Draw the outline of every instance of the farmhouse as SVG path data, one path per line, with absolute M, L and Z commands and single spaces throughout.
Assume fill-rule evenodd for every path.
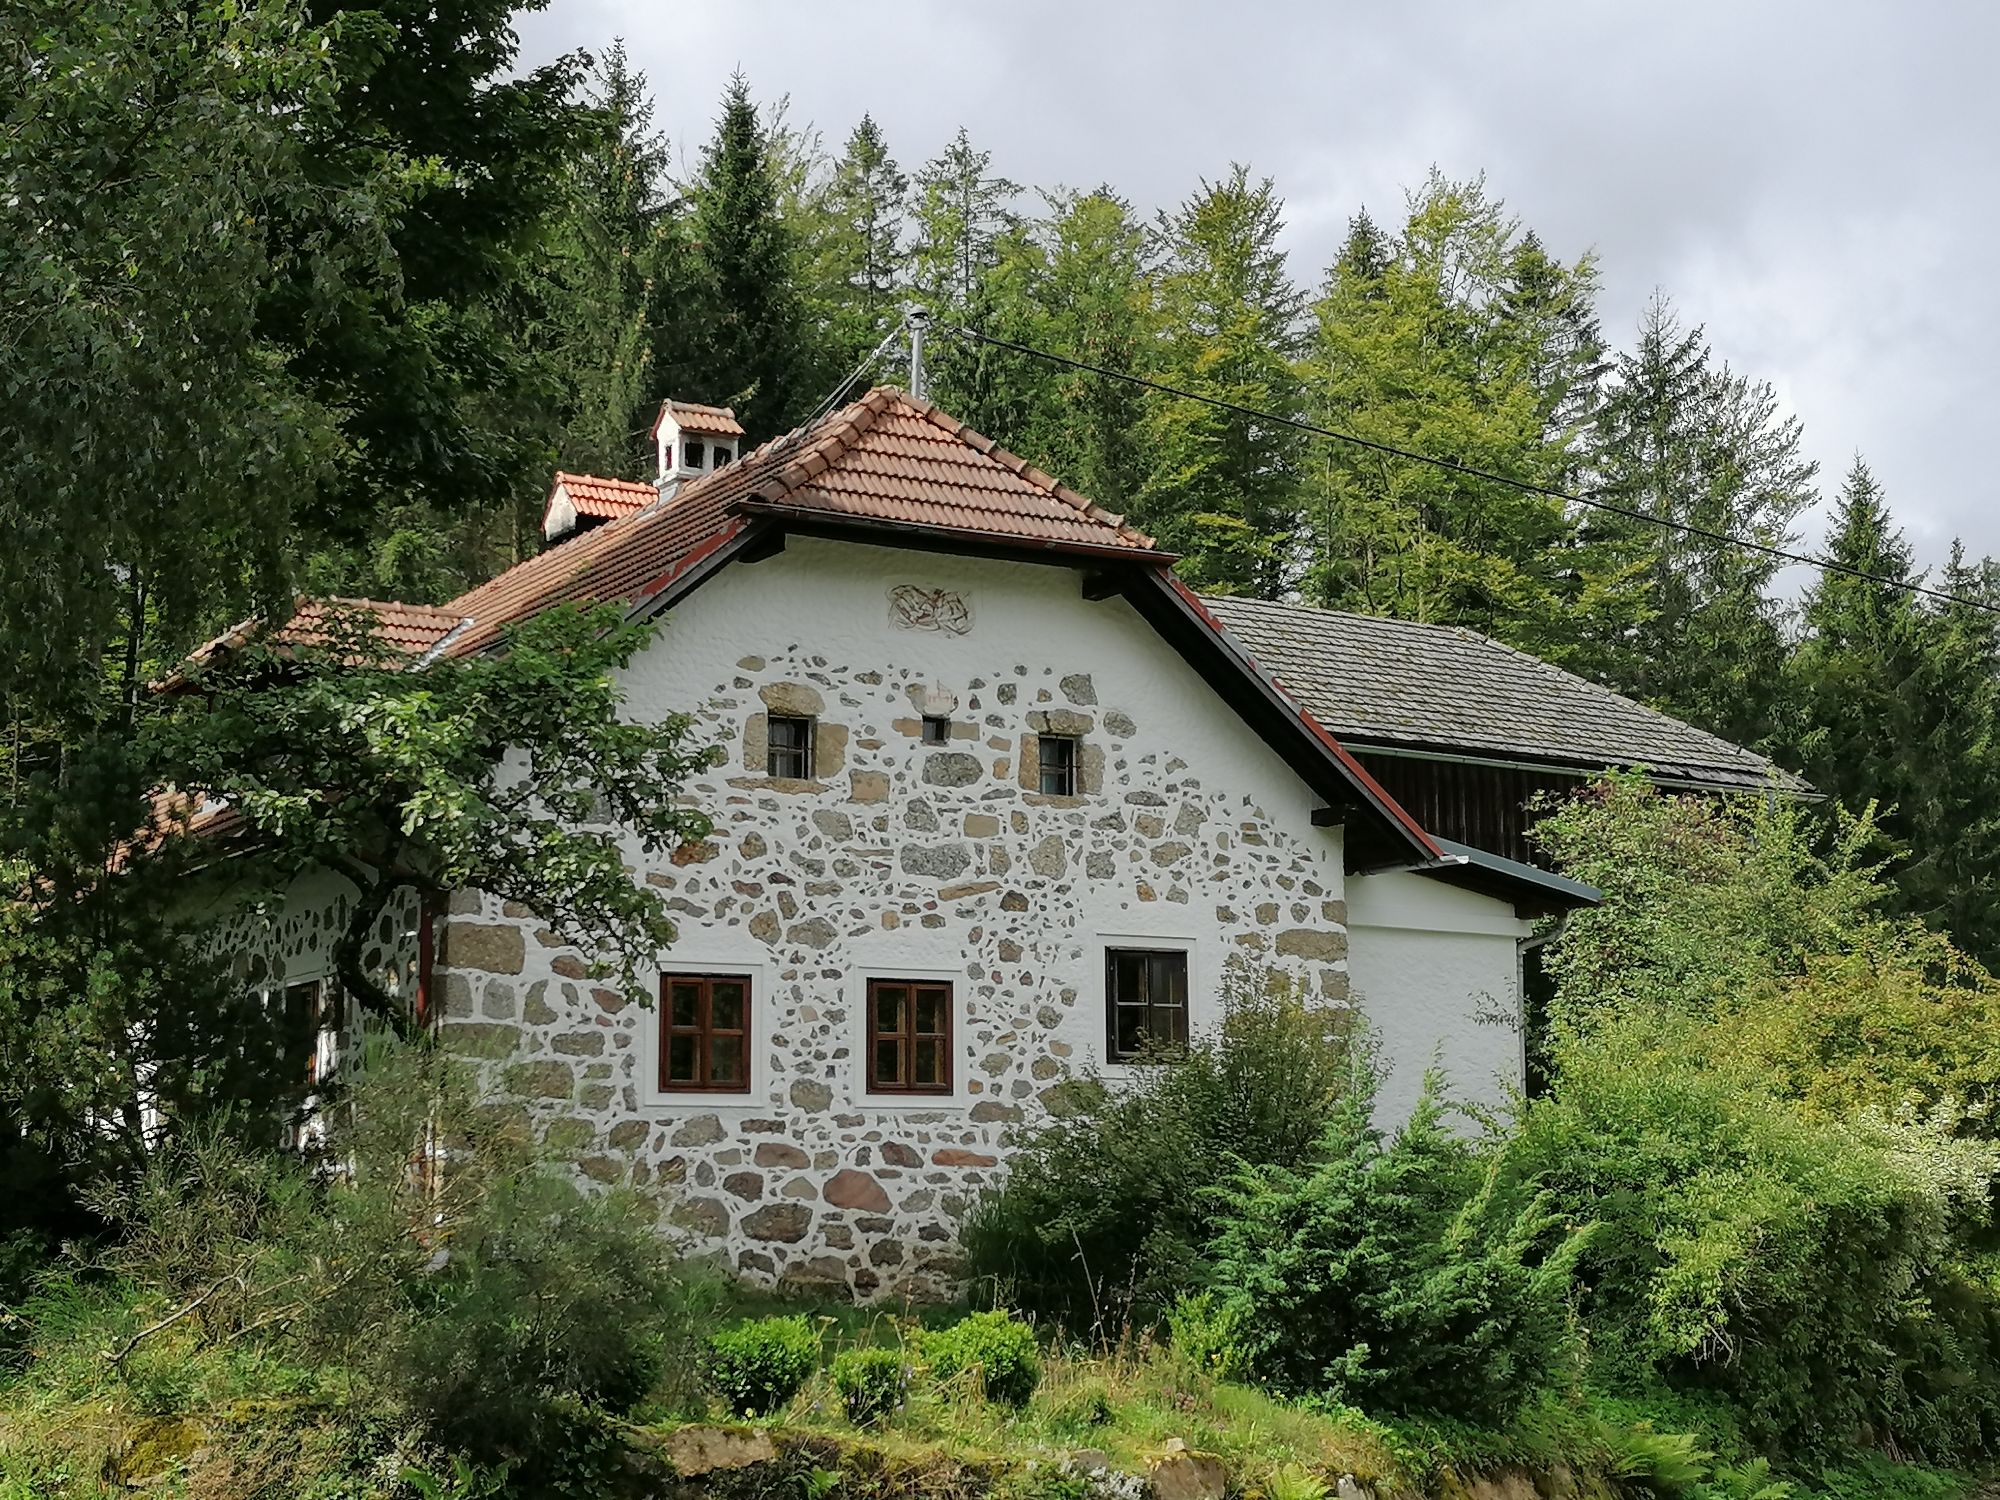
M 713 838 L 632 865 L 668 898 L 682 937 L 659 958 L 659 1003 L 631 1006 L 529 912 L 467 890 L 434 913 L 407 899 L 384 916 L 370 969 L 427 995 L 429 1014 L 503 1102 L 593 1179 L 667 1188 L 676 1230 L 747 1277 L 876 1295 L 937 1291 L 950 1279 L 954 1214 L 1003 1172 L 1007 1133 L 1043 1111 L 1066 1076 L 1129 1072 L 1146 1040 L 1185 1039 L 1217 1021 L 1228 985 L 1280 971 L 1327 1006 L 1357 1006 L 1384 1041 L 1387 1111 L 1403 1110 L 1434 1059 L 1464 1095 L 1496 1102 L 1521 1083 L 1522 970 L 1539 925 L 1596 894 L 1532 864 L 1522 801 L 1609 765 L 1642 765 L 1675 784 L 1750 788 L 1776 774 L 1761 759 L 1472 633 L 1193 594 L 1147 537 L 930 405 L 883 388 L 748 455 L 728 410 L 667 402 L 657 427 L 657 484 L 558 475 L 546 509 L 547 550 L 440 609 L 377 604 L 383 627 L 417 665 L 492 649 L 506 624 L 564 600 L 615 600 L 668 623 L 623 681 L 632 715 L 693 714 L 723 762 L 689 788 L 716 821 Z M 301 880 L 279 910 L 238 912 L 225 937 L 243 976 L 303 1014 L 330 1013 L 330 947 L 348 891 L 330 872 Z M 337 1064 L 338 1036 L 327 1030 L 319 1065 Z

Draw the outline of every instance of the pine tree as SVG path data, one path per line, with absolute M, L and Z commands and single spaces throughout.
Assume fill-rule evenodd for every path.
M 1655 297 L 1643 317 L 1637 349 L 1621 356 L 1593 429 L 1591 458 L 1599 490 L 1609 499 L 1655 520 L 1702 528 L 1711 537 L 1600 512 L 1585 517 L 1584 538 L 1644 572 L 1646 614 L 1637 627 L 1599 640 L 1604 676 L 1612 685 L 1742 744 L 1761 743 L 1772 734 L 1785 652 L 1782 609 L 1768 591 L 1780 563 L 1769 556 L 1712 537 L 1739 534 L 1773 547 L 1791 543 L 1793 521 L 1815 498 L 1816 465 L 1801 455 L 1802 428 L 1796 417 L 1781 417 L 1770 385 L 1749 381 L 1713 359 L 1700 327 L 1684 330 L 1666 299 Z
M 740 72 L 729 83 L 714 136 L 703 153 L 700 172 L 690 185 L 684 242 L 673 251 L 680 262 L 664 305 L 656 311 L 653 397 L 670 396 L 732 406 L 754 441 L 788 429 L 813 401 L 802 340 L 802 301 L 797 281 L 792 230 L 780 212 L 783 190 L 767 132 Z
M 1164 266 L 1159 289 L 1161 322 L 1157 375 L 1166 384 L 1281 417 L 1299 411 L 1300 387 L 1292 364 L 1300 346 L 1302 295 L 1290 279 L 1278 244 L 1284 206 L 1269 178 L 1255 182 L 1240 164 L 1225 179 L 1208 184 L 1157 223 L 1156 235 Z M 1184 399 L 1166 397 L 1154 404 L 1147 425 L 1153 460 L 1134 517 L 1169 550 L 1183 555 L 1182 576 L 1198 587 L 1274 598 L 1287 591 L 1297 574 L 1299 433 L 1290 427 Z

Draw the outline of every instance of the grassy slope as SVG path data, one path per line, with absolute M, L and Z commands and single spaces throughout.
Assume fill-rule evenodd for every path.
M 1190 1369 L 1166 1352 L 1142 1345 L 1104 1356 L 1051 1354 L 1035 1397 L 1019 1412 L 991 1405 L 969 1389 L 918 1382 L 907 1408 L 878 1431 L 859 1432 L 845 1421 L 823 1371 L 771 1424 L 781 1455 L 775 1471 L 716 1476 L 709 1490 L 718 1497 L 754 1494 L 895 1497 L 1013 1496 L 1065 1500 L 1087 1493 L 1062 1473 L 1062 1461 L 1093 1451 L 1123 1471 L 1139 1473 L 1175 1439 L 1224 1459 L 1236 1494 L 1269 1494 L 1280 1471 L 1328 1483 L 1348 1474 L 1383 1493 L 1461 1496 L 1483 1475 L 1512 1474 L 1511 1486 L 1477 1485 L 1481 1499 L 1540 1491 L 1574 1500 L 1620 1492 L 1710 1500 L 1755 1500 L 1756 1475 L 1735 1476 L 1686 1440 L 1579 1403 L 1540 1407 L 1506 1433 L 1483 1433 L 1437 1424 L 1382 1424 L 1350 1411 L 1307 1409 Z M 334 1371 L 293 1369 L 273 1344 L 202 1348 L 191 1326 L 151 1337 L 116 1367 L 106 1356 L 143 1323 L 133 1304 L 105 1291 L 44 1314 L 26 1367 L 0 1382 L 0 1500 L 107 1500 L 111 1495 L 183 1495 L 211 1500 L 418 1495 L 403 1475 L 412 1466 L 440 1478 L 446 1494 L 473 1495 L 478 1485 L 453 1487 L 454 1464 Z M 1964 1489 L 1954 1477 L 1887 1464 L 1827 1476 L 1826 1490 L 1843 1497 L 1950 1500 Z M 839 1308 L 821 1316 L 826 1346 L 909 1341 L 914 1324 Z M 663 1407 L 638 1414 L 618 1445 L 646 1451 L 686 1418 Z

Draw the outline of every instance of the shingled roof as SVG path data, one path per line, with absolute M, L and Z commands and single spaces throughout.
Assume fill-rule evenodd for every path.
M 1149 538 L 931 405 L 880 386 L 808 427 L 765 444 L 735 462 L 684 484 L 670 499 L 647 504 L 525 561 L 454 600 L 446 609 L 473 621 L 449 646 L 449 654 L 466 654 L 491 644 L 504 626 L 560 602 L 638 601 L 657 592 L 761 515 L 845 527 L 876 528 L 1082 554 L 1117 554 L 1168 564 Z
M 1777 785 L 1799 792 L 1808 786 L 1763 757 L 1471 630 L 1239 598 L 1211 597 L 1203 602 L 1232 635 L 1342 742 L 1358 752 L 1375 747 L 1411 748 L 1592 770 L 1643 767 L 1665 779 L 1733 789 Z

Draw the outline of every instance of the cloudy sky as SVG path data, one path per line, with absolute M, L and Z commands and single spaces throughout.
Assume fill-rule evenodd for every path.
M 1031 185 L 1112 186 L 1145 209 L 1172 204 L 1237 160 L 1275 178 L 1287 201 L 1294 274 L 1314 282 L 1358 205 L 1390 220 L 1433 163 L 1454 177 L 1486 172 L 1490 188 L 1559 252 L 1600 254 L 1606 331 L 1624 339 L 1654 288 L 1664 289 L 1738 370 L 1769 380 L 1798 415 L 1829 490 L 1859 451 L 1869 459 L 1924 562 L 1936 563 L 1958 533 L 1977 551 L 2000 553 L 2000 482 L 1987 456 L 2000 346 L 2000 94 L 1990 75 L 2000 48 L 2000 5 L 1678 0 L 1672 5 L 1557 3 L 1258 4 L 1249 0 L 871 5 L 740 0 L 553 0 L 522 24 L 525 63 L 622 37 L 658 96 L 658 122 L 681 155 L 699 151 L 729 73 L 741 65 L 761 102 L 790 95 L 792 119 L 816 124 L 834 148 L 864 110 L 874 113 L 906 171 L 935 153 L 961 123 L 1006 176 Z

